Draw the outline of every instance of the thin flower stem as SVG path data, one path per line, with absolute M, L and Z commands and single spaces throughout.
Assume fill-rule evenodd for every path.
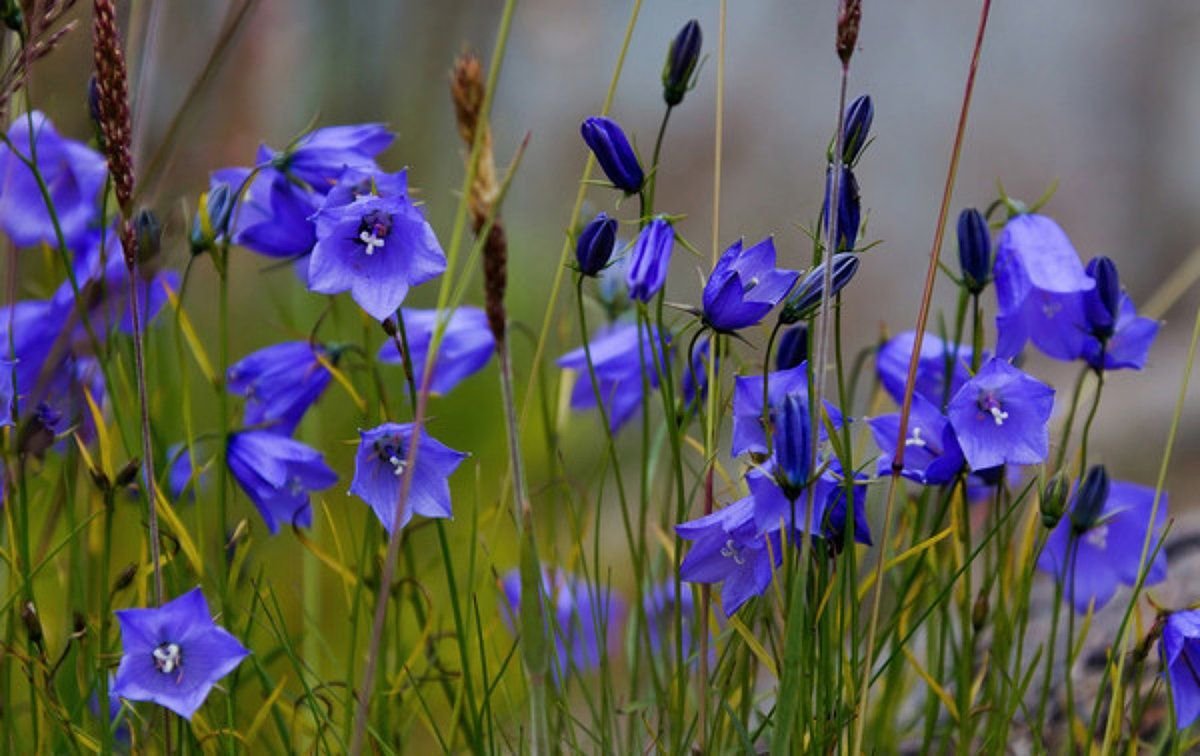
M 900 473 L 903 469 L 903 460 L 921 347 L 930 311 L 939 258 L 960 158 L 971 101 L 991 4 L 991 0 L 983 0 L 946 179 L 932 244 L 928 268 L 915 329 L 914 343 L 909 363 L 899 421 L 897 448 L 892 464 L 892 471 L 886 503 L 879 555 L 876 567 L 862 676 L 857 708 L 858 712 L 851 752 L 861 753 L 867 720 L 875 638 L 883 587 L 883 574 L 894 506 L 901 482 Z

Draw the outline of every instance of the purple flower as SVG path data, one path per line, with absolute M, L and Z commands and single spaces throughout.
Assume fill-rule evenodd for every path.
M 915 393 L 908 422 L 908 436 L 905 440 L 904 466 L 900 475 L 923 485 L 942 485 L 951 482 L 963 467 L 965 460 L 951 424 L 935 405 Z M 877 469 L 879 475 L 890 474 L 892 462 L 895 456 L 899 429 L 899 412 L 867 420 L 881 454 Z
M 788 532 L 793 543 L 798 543 L 799 535 L 805 532 L 805 524 L 810 522 L 813 535 L 837 544 L 842 544 L 846 512 L 846 490 L 843 470 L 837 460 L 830 460 L 828 468 L 812 483 L 813 514 L 808 520 L 808 490 L 797 491 L 794 501 L 780 484 L 778 471 L 774 464 L 750 472 L 746 478 L 754 505 L 754 523 L 759 535 Z M 865 513 L 865 486 L 856 482 L 854 489 L 854 537 L 857 542 L 870 545 L 872 541 Z M 856 475 L 854 480 L 866 482 L 864 476 Z
M 759 535 L 755 522 L 755 498 L 747 497 L 701 518 L 676 525 L 676 532 L 681 538 L 695 542 L 680 566 L 680 575 L 684 581 L 694 583 L 722 583 L 721 601 L 726 617 L 730 616 L 751 598 L 764 593 L 771 581 L 774 567 L 781 563 L 781 540 L 776 533 Z
M 462 381 L 482 369 L 489 361 L 495 349 L 495 344 L 487 323 L 486 313 L 478 307 L 461 306 L 453 311 L 447 323 L 434 365 L 430 386 L 434 393 L 447 394 Z M 419 387 L 423 382 L 423 373 L 434 330 L 439 319 L 437 310 L 421 310 L 404 308 L 402 313 L 415 382 Z M 388 340 L 379 348 L 378 359 L 382 363 L 400 364 L 402 359 L 394 340 Z
M 1079 613 L 1085 613 L 1093 602 L 1097 611 L 1112 598 L 1119 584 L 1134 585 L 1137 581 L 1145 535 L 1154 501 L 1154 489 L 1126 482 L 1114 480 L 1110 483 L 1106 497 L 1095 510 L 1082 514 L 1076 509 L 1091 508 L 1082 493 L 1084 486 L 1077 490 L 1067 517 L 1063 517 L 1051 533 L 1037 562 L 1038 569 L 1055 575 L 1064 584 L 1064 594 Z M 1147 572 L 1145 584 L 1159 583 L 1166 578 L 1166 555 L 1161 549 Z M 1155 543 L 1166 521 L 1167 500 L 1164 492 L 1153 525 L 1151 545 Z M 1073 588 L 1068 580 L 1073 574 Z
M 316 241 L 315 226 L 311 219 L 318 208 L 321 198 L 317 193 L 291 180 L 284 174 L 273 170 L 264 170 L 251 179 L 235 205 L 224 212 L 230 213 L 226 222 L 232 225 L 232 242 L 268 257 L 287 259 L 303 257 L 311 252 Z M 238 191 L 250 175 L 249 169 L 233 168 L 216 172 L 213 176 L 213 188 L 210 195 L 220 186 L 227 185 Z
M 393 530 L 397 505 L 402 491 L 402 481 L 414 424 L 385 423 L 370 430 L 360 431 L 360 442 L 356 458 L 355 474 L 349 492 L 358 496 L 370 506 L 389 533 Z M 415 513 L 432 518 L 448 518 L 452 516 L 448 477 L 468 455 L 448 447 L 422 432 L 419 439 L 409 495 L 398 527 L 404 527 Z
M 664 100 L 670 108 L 678 105 L 695 82 L 694 74 L 697 66 L 702 45 L 702 32 L 697 20 L 693 19 L 687 22 L 672 40 L 662 72 L 663 94 Z
M 1060 308 L 1060 295 L 1088 291 L 1095 287 L 1094 281 L 1085 272 L 1078 255 L 1063 230 L 1049 217 L 1025 213 L 1009 220 L 998 239 L 994 271 L 998 303 L 997 328 L 997 356 L 1008 358 L 1017 355 L 1029 338 L 1042 350 L 1053 356 L 1060 350 L 1055 341 L 1062 338 L 1062 330 L 1072 322 Z
M 670 222 L 660 216 L 649 222 L 639 235 L 630 254 L 630 261 L 627 273 L 627 281 L 630 299 L 647 302 L 662 289 L 666 279 L 675 236 L 674 229 Z
M 992 358 L 954 396 L 949 403 L 947 415 L 970 469 L 974 471 L 1006 464 L 1035 464 L 1043 461 L 1048 454 L 1048 423 L 1053 407 L 1054 389 L 1023 372 L 1002 359 Z
M 391 316 L 404 300 L 409 288 L 434 278 L 444 272 L 446 260 L 433 230 L 417 207 L 403 194 L 380 196 L 372 194 L 360 197 L 347 204 L 324 208 L 315 216 L 317 241 L 309 261 L 308 282 L 310 290 L 330 294 L 350 290 L 352 297 L 371 316 L 381 321 Z
M 853 171 L 848 166 L 842 166 L 838 190 L 839 196 L 837 226 L 837 252 L 846 253 L 854 249 L 861 222 L 861 200 L 859 187 Z M 822 230 L 828 222 L 829 210 L 829 200 L 833 187 L 834 166 L 829 166 L 826 173 L 825 196 L 822 208 Z
M 914 394 L 921 396 L 937 407 L 942 407 L 948 398 L 953 396 L 970 377 L 969 368 L 972 358 L 971 347 L 957 345 L 943 340 L 931 333 L 926 333 L 923 338 L 918 363 Z M 878 377 L 884 388 L 897 404 L 902 404 L 909 365 L 915 339 L 915 332 L 909 331 L 897 335 L 881 346 L 876 357 L 876 368 Z
M 772 237 L 768 237 L 755 246 L 744 250 L 741 239 L 732 245 L 720 258 L 705 286 L 703 293 L 703 316 L 705 324 L 717 331 L 732 332 L 758 323 L 787 295 L 799 276 L 799 272 L 775 268 L 776 255 Z
M 200 707 L 215 684 L 239 665 L 249 652 L 234 636 L 214 623 L 202 591 L 198 587 L 157 608 L 120 610 L 115 612 L 120 624 L 123 652 L 111 693 L 132 701 L 149 701 L 164 707 L 189 720 Z
M 644 182 L 644 174 L 634 151 L 620 126 L 614 121 L 605 117 L 589 117 L 581 124 L 581 135 L 594 154 L 603 171 L 616 188 L 620 189 L 627 194 L 634 194 L 641 190 Z
M 807 273 L 786 301 L 779 315 L 779 320 L 786 325 L 792 325 L 815 314 L 821 305 L 824 288 L 825 262 Z M 847 252 L 839 252 L 832 257 L 831 298 L 838 294 L 853 278 L 860 264 L 859 255 Z
M 558 569 L 543 568 L 542 579 L 549 624 L 555 647 L 555 660 L 551 671 L 555 681 L 561 681 L 564 675 L 573 671 L 585 671 L 600 666 L 603 649 L 609 649 L 620 638 L 619 628 L 626 612 L 624 600 L 607 588 L 596 589 L 584 579 Z M 517 625 L 521 610 L 522 592 L 519 570 L 513 569 L 503 576 L 500 583 L 507 605 L 506 620 L 511 627 Z
M 291 435 L 310 406 L 315 403 L 331 382 L 332 375 L 321 360 L 329 360 L 329 353 L 323 346 L 303 341 L 278 343 L 259 350 L 243 358 L 227 370 L 227 388 L 232 393 L 246 398 L 244 426 L 259 427 L 287 436 Z
M 87 303 L 88 318 L 99 339 L 103 340 L 111 329 L 117 328 L 130 335 L 133 331 L 132 315 L 129 309 L 129 272 L 120 249 L 117 232 L 111 228 L 102 235 L 99 231 L 88 232 L 80 242 L 81 250 L 74 263 L 74 271 L 82 299 Z M 156 317 L 168 300 L 168 291 L 177 291 L 180 280 L 177 271 L 167 270 L 148 276 L 144 270 L 138 270 L 144 275 L 137 283 L 139 313 L 144 328 Z M 54 301 L 73 322 L 74 329 L 72 340 L 78 343 L 86 343 L 88 338 L 83 325 L 79 323 L 74 291 L 69 281 L 64 281 L 55 292 Z
M 793 368 L 807 361 L 808 351 L 809 329 L 804 323 L 787 328 L 783 331 L 779 341 L 779 345 L 776 351 L 775 363 L 777 371 L 785 371 Z
M 860 95 L 847 107 L 844 120 L 843 135 L 843 155 L 842 162 L 848 165 L 853 165 L 858 160 L 868 141 L 870 129 L 873 121 L 874 112 L 872 100 L 869 95 Z
M 57 247 L 58 241 L 51 218 L 33 173 L 21 158 L 31 159 L 31 123 L 38 169 L 46 185 L 67 246 L 73 248 L 99 218 L 97 200 L 104 185 L 107 169 L 105 158 L 82 143 L 61 137 L 43 114 L 36 111 L 15 118 L 7 134 L 12 146 L 0 145 L 0 226 L 16 247 L 28 247 L 43 243 Z
M 957 224 L 958 253 L 964 284 L 969 292 L 977 295 L 983 291 L 991 279 L 992 267 L 990 229 L 986 219 L 981 212 L 973 208 L 966 208 L 960 214 Z
M 639 327 L 630 323 L 619 323 L 602 330 L 590 340 L 590 349 L 600 397 L 607 411 L 610 430 L 614 433 L 631 418 L 641 404 L 643 387 L 643 366 L 650 388 L 657 388 L 659 384 L 655 351 L 660 365 L 664 357 L 658 330 L 651 328 L 649 333 L 639 333 Z M 577 376 L 571 395 L 571 408 L 577 410 L 584 410 L 596 406 L 597 392 L 593 390 L 585 350 L 581 347 L 560 357 L 557 362 L 560 367 L 575 371 Z
M 579 272 L 584 275 L 593 277 L 600 273 L 609 262 L 615 245 L 618 222 L 601 211 L 579 233 L 576 245 L 576 259 Z
M 16 361 L 0 359 L 0 428 L 12 424 L 12 416 L 15 398 L 13 378 Z
M 226 460 L 233 475 L 262 516 L 271 534 L 277 533 L 281 523 L 307 527 L 311 525 L 312 515 L 308 492 L 328 488 L 336 482 L 337 476 L 325 463 L 321 453 L 298 441 L 272 432 L 247 430 L 230 435 L 226 448 Z
M 320 194 L 328 192 L 346 167 L 378 171 L 374 158 L 391 144 L 395 136 L 382 123 L 332 126 L 317 129 L 300 138 L 295 144 L 279 153 L 264 145 L 259 148 L 258 163 L 270 162 L 273 167 L 305 182 Z
M 206 477 L 207 464 L 198 469 L 194 466 L 192 457 L 187 446 L 181 442 L 170 446 L 167 450 L 167 461 L 168 465 L 167 480 L 167 488 L 173 500 L 179 500 L 185 498 L 189 501 L 194 499 L 195 492 Z
M 763 376 L 736 376 L 733 402 L 732 455 L 737 456 L 748 452 L 766 454 L 768 450 L 763 425 Z M 781 406 L 785 397 L 792 394 L 801 395 L 803 404 L 807 408 L 808 384 L 806 363 L 802 363 L 791 369 L 774 372 L 768 375 L 768 392 L 769 416 L 773 417 Z M 825 409 L 834 427 L 841 427 L 843 418 L 839 410 L 826 400 Z M 825 430 L 822 424 L 821 437 L 825 439 Z
M 1191 726 L 1200 715 L 1200 609 L 1171 612 L 1165 619 L 1160 647 L 1160 653 L 1170 685 L 1172 698 L 1175 710 L 1177 728 L 1181 730 Z

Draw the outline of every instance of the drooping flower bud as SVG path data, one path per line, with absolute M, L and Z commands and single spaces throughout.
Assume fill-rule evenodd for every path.
M 1048 480 L 1043 488 L 1039 504 L 1043 526 L 1049 530 L 1053 530 L 1057 525 L 1065 511 L 1068 497 L 1070 490 L 1070 485 L 1064 473 L 1060 471 L 1054 475 Z
M 796 288 L 781 310 L 780 319 L 785 325 L 791 325 L 814 314 L 821 304 L 825 269 L 823 263 L 810 271 Z M 851 253 L 838 253 L 832 257 L 832 289 L 830 293 L 831 298 L 841 291 L 855 275 L 859 265 L 859 257 Z
M 788 499 L 795 501 L 803 491 L 809 476 L 810 422 L 807 409 L 799 394 L 788 394 L 777 411 L 774 426 L 774 439 L 776 468 L 775 477 L 780 488 Z
M 596 276 L 608 264 L 614 248 L 618 223 L 616 219 L 610 218 L 605 212 L 601 212 L 582 229 L 578 237 L 576 247 L 576 256 L 578 268 L 581 273 L 588 276 Z
M 776 355 L 776 369 L 780 371 L 793 369 L 801 364 L 807 359 L 808 341 L 808 329 L 806 325 L 800 324 L 786 330 L 782 335 Z
M 603 171 L 612 183 L 627 194 L 635 194 L 642 188 L 645 177 L 637 157 L 621 127 L 614 121 L 605 117 L 588 117 L 581 126 L 582 137 L 594 154 Z
M 990 231 L 986 219 L 976 208 L 966 208 L 959 215 L 957 227 L 959 258 L 964 283 L 970 293 L 977 295 L 985 289 L 991 278 L 991 260 Z
M 665 282 L 674 242 L 674 229 L 670 222 L 661 217 L 656 217 L 644 228 L 635 242 L 630 257 L 630 263 L 627 275 L 630 299 L 647 302 L 662 289 Z
M 213 249 L 218 240 L 226 234 L 234 202 L 233 192 L 228 184 L 222 182 L 217 184 L 201 197 L 189 239 L 193 255 L 198 255 Z
M 666 104 L 672 107 L 679 104 L 686 93 L 693 85 L 693 76 L 698 62 L 702 44 L 702 35 L 698 20 L 692 19 L 679 31 L 671 43 L 662 73 L 663 93 Z
M 137 240 L 138 261 L 144 264 L 157 256 L 161 249 L 162 228 L 156 214 L 151 209 L 143 208 L 135 215 L 134 223 Z
M 1084 295 L 1087 319 L 1093 333 L 1099 339 L 1108 339 L 1113 335 L 1119 310 L 1121 290 L 1118 272 L 1112 260 L 1104 256 L 1099 256 L 1092 259 L 1087 265 L 1085 271 L 1096 283 L 1095 288 Z
M 843 140 L 842 161 L 847 165 L 855 164 L 866 145 L 873 119 L 873 103 L 869 95 L 861 95 L 848 106 L 843 125 Z
M 1088 470 L 1076 493 L 1070 513 L 1071 522 L 1076 533 L 1084 533 L 1095 526 L 1109 495 L 1110 481 L 1106 468 L 1102 465 L 1095 465 Z

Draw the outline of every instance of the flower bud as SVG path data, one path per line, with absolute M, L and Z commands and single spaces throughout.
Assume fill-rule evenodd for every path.
M 1064 473 L 1060 471 L 1051 477 L 1043 488 L 1039 504 L 1043 526 L 1049 530 L 1055 529 L 1066 508 L 1067 500 L 1070 490 L 1070 485 Z
M 576 258 L 579 271 L 585 275 L 594 277 L 609 263 L 614 247 L 618 222 L 601 211 L 596 217 L 583 228 L 578 237 L 576 247 Z
M 1076 493 L 1070 516 L 1073 528 L 1076 533 L 1085 533 L 1096 525 L 1109 494 L 1110 478 L 1104 465 L 1095 465 L 1088 470 Z
M 843 139 L 842 162 L 848 165 L 853 165 L 858 159 L 866 145 L 873 119 L 873 103 L 869 95 L 862 95 L 854 100 L 847 109 L 843 125 Z
M 217 184 L 201 197 L 197 213 L 190 236 L 192 254 L 197 255 L 212 250 L 219 239 L 227 233 L 227 228 L 234 202 L 233 192 L 228 184 L 222 182 Z
M 702 34 L 698 21 L 694 19 L 687 22 L 672 40 L 662 73 L 663 94 L 666 104 L 672 107 L 679 104 L 688 90 L 693 84 L 693 76 L 698 62 L 702 44 Z
M 809 472 L 810 423 L 807 409 L 798 394 L 789 394 L 785 398 L 775 417 L 774 434 L 774 445 L 776 466 L 775 473 L 776 480 L 787 499 L 794 501 L 798 498 L 807 483 Z
M 838 204 L 837 251 L 848 251 L 854 249 L 861 220 L 861 199 L 858 184 L 852 171 L 843 165 L 838 188 L 839 200 Z M 823 230 L 829 221 L 829 200 L 833 187 L 833 166 L 829 166 L 826 176 L 825 197 L 822 208 L 821 227 Z
M 603 171 L 612 183 L 627 194 L 635 194 L 642 188 L 644 181 L 644 174 L 637 157 L 621 127 L 613 120 L 603 117 L 588 117 L 581 126 L 582 137 L 594 154 Z
M 55 443 L 57 434 L 63 423 L 63 414 L 44 402 L 40 402 L 37 406 L 33 415 L 25 423 L 18 435 L 17 447 L 20 454 L 32 456 L 38 459 L 42 459 L 49 448 Z
M 960 213 L 957 226 L 958 246 L 960 265 L 964 283 L 969 293 L 977 295 L 985 289 L 991 278 L 991 262 L 990 231 L 986 219 L 977 209 L 967 208 Z
M 823 263 L 808 273 L 781 309 L 780 320 L 786 325 L 791 325 L 812 316 L 820 306 L 824 282 L 825 264 Z M 832 257 L 832 290 L 829 297 L 836 296 L 853 278 L 859 266 L 858 256 L 851 253 L 838 253 Z
M 627 275 L 630 299 L 647 302 L 662 289 L 665 282 L 674 241 L 674 230 L 670 222 L 661 217 L 656 217 L 644 228 L 635 242 L 630 257 L 630 263 Z
M 110 595 L 114 595 L 127 588 L 133 583 L 138 571 L 138 565 L 135 563 L 130 563 L 120 571 L 114 581 L 110 591 Z
M 1085 293 L 1084 298 L 1087 318 L 1093 334 L 1100 339 L 1109 339 L 1113 334 L 1119 310 L 1121 291 L 1119 275 L 1113 262 L 1107 256 L 1097 256 L 1086 265 L 1086 273 L 1096 281 L 1095 288 Z
M 800 324 L 786 330 L 781 338 L 776 357 L 776 369 L 780 371 L 793 369 L 801 364 L 807 359 L 808 341 L 808 329 L 806 325 Z
M 134 223 L 137 240 L 138 263 L 147 263 L 158 255 L 161 250 L 162 227 L 155 213 L 151 209 L 143 208 L 135 216 Z

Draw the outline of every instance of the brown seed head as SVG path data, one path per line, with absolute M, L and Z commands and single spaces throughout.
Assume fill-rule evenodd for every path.
M 131 153 L 132 124 L 128 102 L 128 78 L 116 20 L 114 0 L 94 0 L 93 31 L 94 61 L 98 92 L 100 122 L 109 169 L 118 203 L 125 218 L 131 217 L 134 178 Z M 132 249 L 128 245 L 125 250 L 127 260 L 131 259 Z
M 844 66 L 848 66 L 856 46 L 862 14 L 861 5 L 861 0 L 840 0 L 837 21 L 837 34 L 836 47 L 838 56 Z

